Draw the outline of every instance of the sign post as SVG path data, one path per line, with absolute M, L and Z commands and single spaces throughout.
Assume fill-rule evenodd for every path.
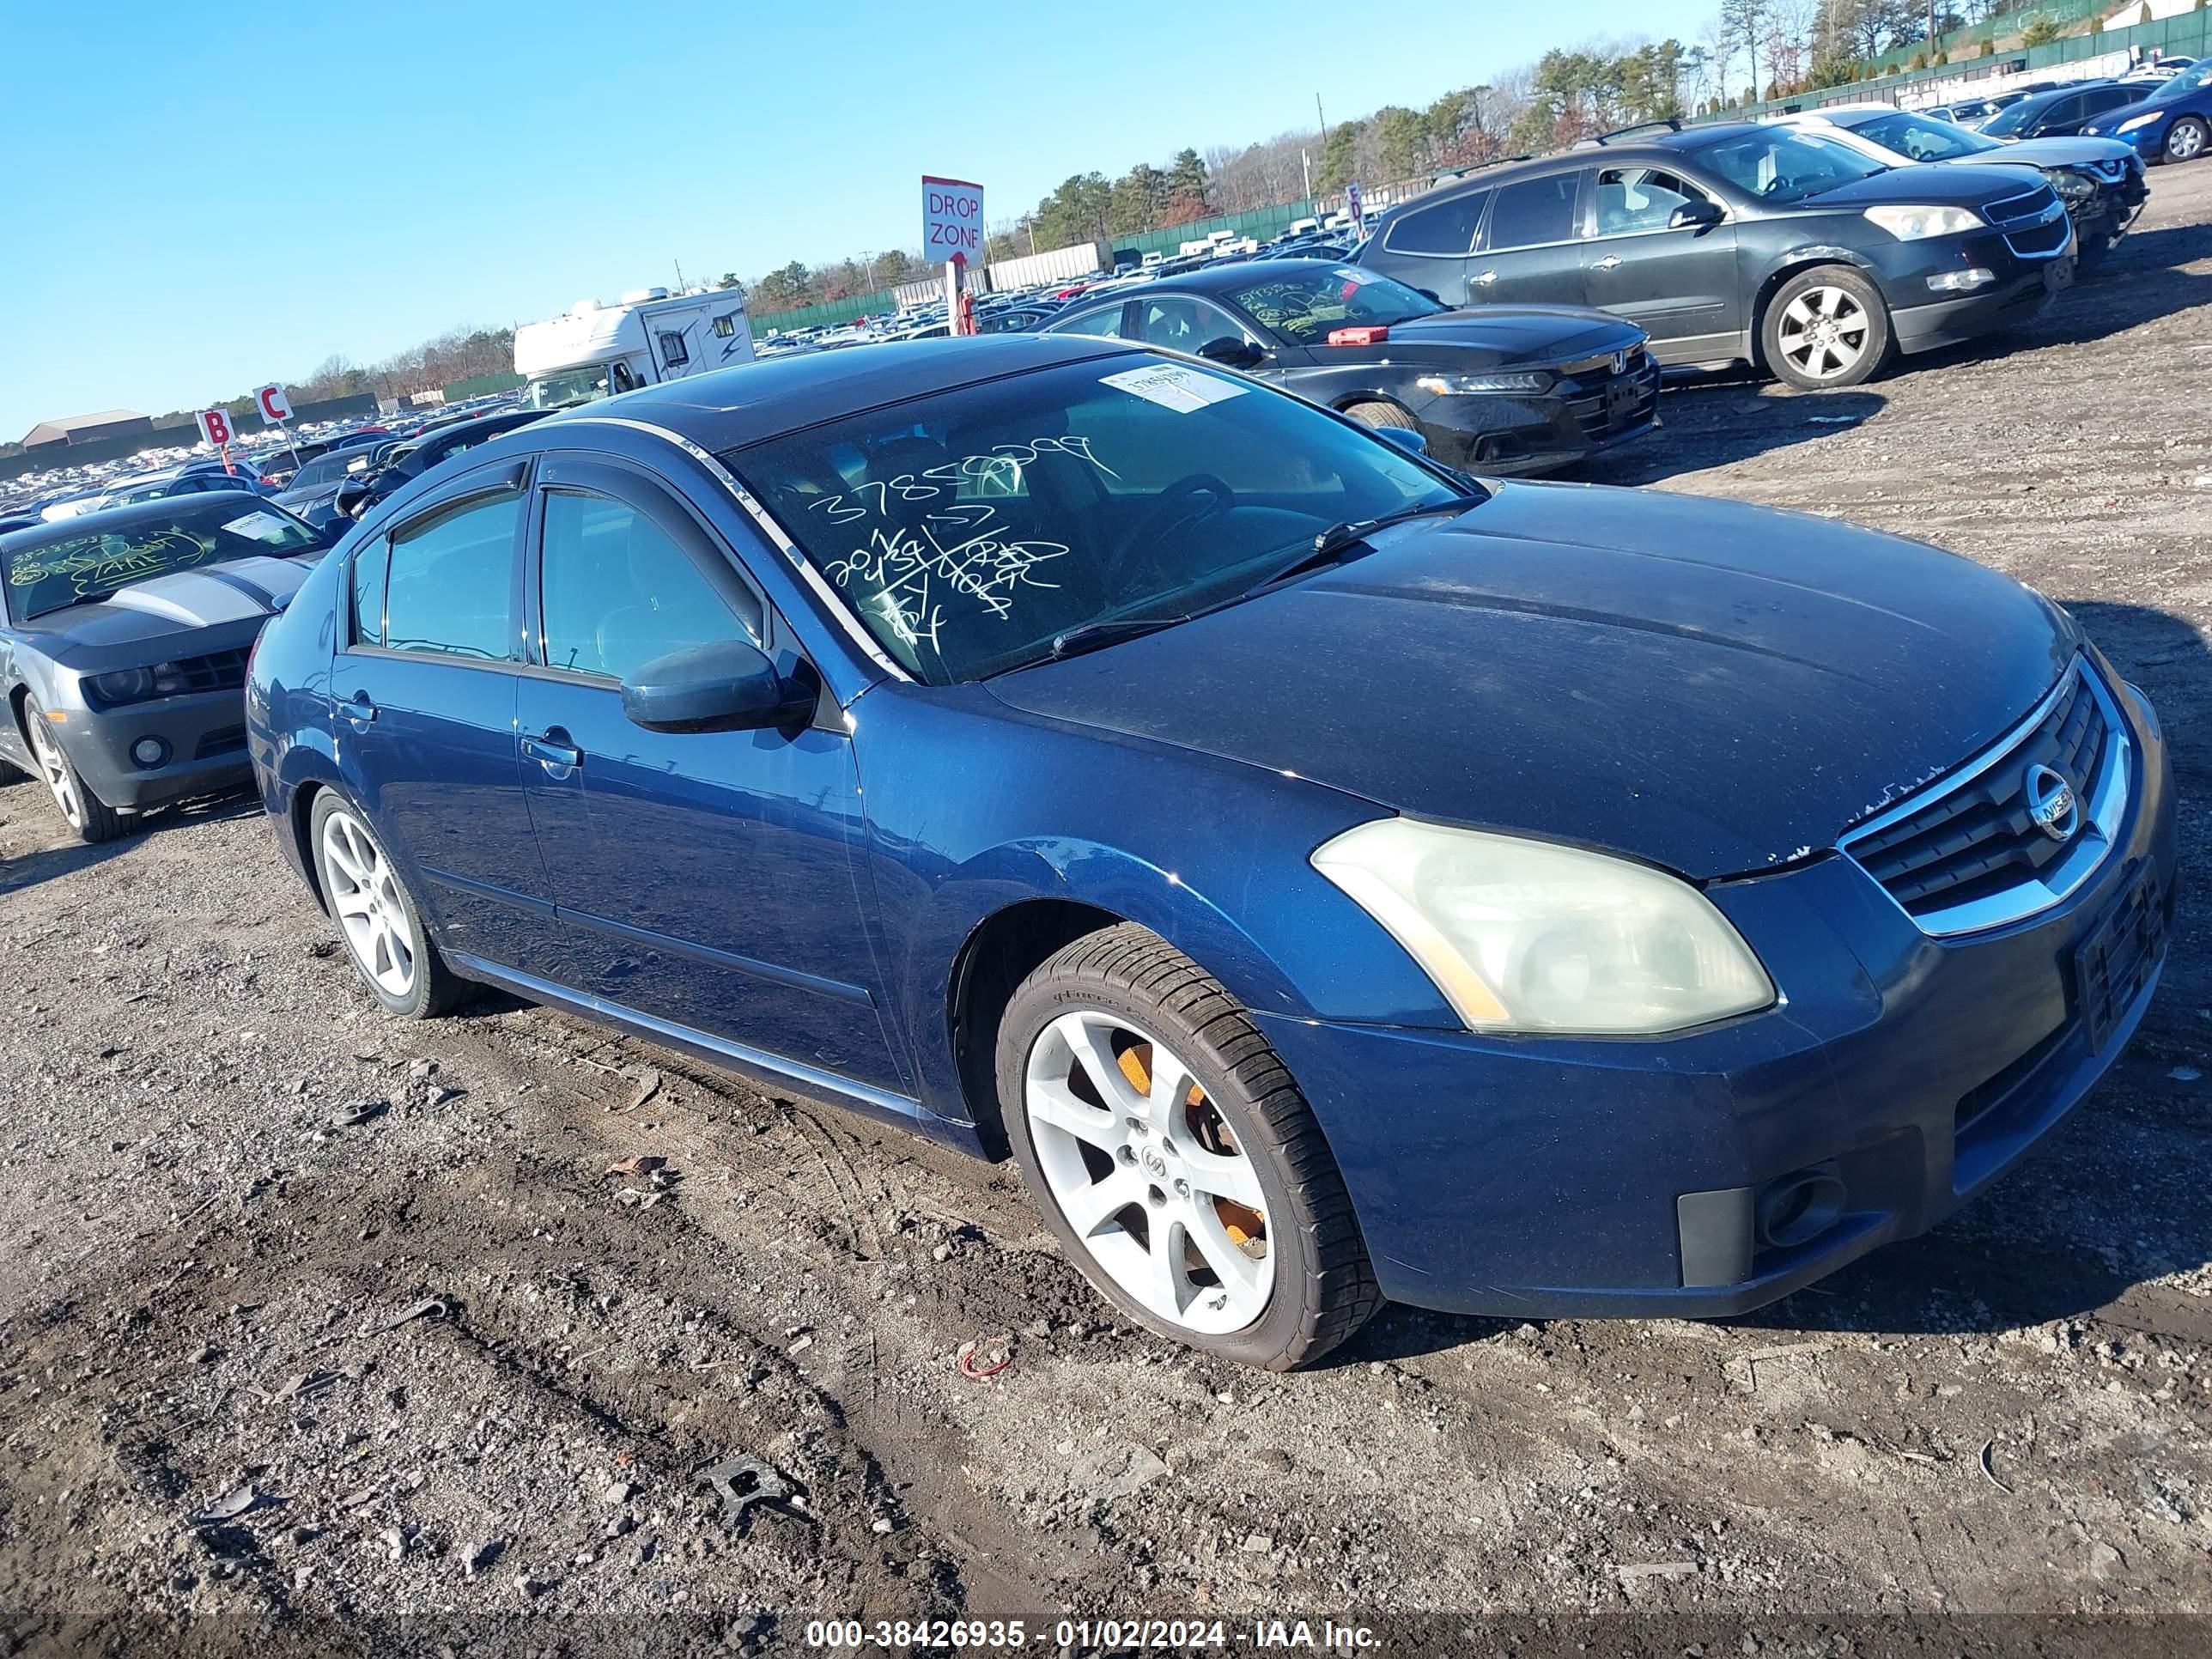
M 295 442 L 287 425 L 293 413 L 287 392 L 281 384 L 272 383 L 258 389 L 256 394 L 257 404 L 264 424 L 276 426 L 291 453 L 295 470 L 300 464 Z
M 966 293 L 966 273 L 982 258 L 985 240 L 982 186 L 972 182 L 923 175 L 925 257 L 944 265 L 948 336 L 975 333 L 972 299 Z
M 234 476 L 236 471 L 229 454 L 229 447 L 235 437 L 228 411 L 219 408 L 198 411 L 196 419 L 203 439 L 218 450 L 228 475 Z

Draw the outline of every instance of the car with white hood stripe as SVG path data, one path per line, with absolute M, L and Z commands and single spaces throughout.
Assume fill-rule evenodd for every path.
M 167 801 L 228 789 L 249 779 L 242 697 L 248 657 L 264 624 L 284 608 L 338 532 L 317 530 L 259 496 L 242 491 L 171 496 L 0 534 L 0 689 L 7 697 L 0 729 L 0 762 L 40 776 L 74 832 L 85 842 L 103 842 L 125 831 L 133 816 Z

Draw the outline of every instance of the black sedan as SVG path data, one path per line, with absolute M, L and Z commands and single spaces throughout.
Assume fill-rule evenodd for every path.
M 70 828 L 85 842 L 108 841 L 126 829 L 130 815 L 168 800 L 218 792 L 248 777 L 242 692 L 249 653 L 264 623 L 288 603 L 337 531 L 319 532 L 260 496 L 242 490 L 155 499 L 0 535 L 0 762 L 40 777 Z
M 1896 356 L 1955 343 L 2034 317 L 2072 280 L 2075 241 L 2064 204 L 2048 184 L 2015 167 L 1892 167 L 1832 141 L 1771 125 L 1735 124 L 1609 136 L 1553 157 L 1482 169 L 1389 210 L 1356 257 L 1360 266 L 1455 302 L 1535 302 L 1602 307 L 1643 328 L 1665 364 L 1753 362 L 1806 390 L 1856 385 L 1881 372 Z
M 1217 267 L 1115 293 L 1093 306 L 1078 302 L 1042 331 L 1121 337 L 1184 351 L 1259 377 L 1381 428 L 1419 432 L 1439 460 L 1488 473 L 1525 473 L 1559 467 L 1649 432 L 1656 423 L 1659 371 L 1640 329 L 1605 313 L 1574 307 L 1488 305 L 1455 311 L 1400 283 L 1363 268 L 1320 260 L 1285 259 Z
M 332 501 L 337 516 L 357 519 L 368 507 L 445 459 L 541 418 L 544 411 L 538 410 L 514 410 L 441 425 L 393 448 L 380 465 L 364 473 L 356 473 L 340 482 Z

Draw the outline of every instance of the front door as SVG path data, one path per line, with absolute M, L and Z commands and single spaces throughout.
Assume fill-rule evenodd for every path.
M 445 950 L 524 967 L 553 932 L 550 908 L 535 898 L 544 881 L 515 751 L 518 557 L 526 472 L 512 465 L 480 474 L 483 483 L 365 543 L 349 556 L 350 613 L 332 664 L 333 721 L 339 770 L 424 906 Z
M 1579 197 L 1583 171 L 1571 170 L 1506 185 L 1497 189 L 1480 248 L 1468 264 L 1467 294 L 1468 302 L 1579 306 L 1586 303 L 1581 258 Z
M 1713 199 L 1687 179 L 1650 166 L 1600 168 L 1595 178 L 1592 237 L 1582 248 L 1587 303 L 1613 312 L 1646 331 L 1655 355 L 1669 362 L 1730 357 L 1741 350 L 1744 316 L 1738 281 L 1736 231 L 1732 222 L 1673 228 L 1668 224 L 1678 208 Z
M 883 1087 L 903 1088 L 878 1013 L 857 878 L 862 817 L 851 739 L 836 714 L 799 729 L 676 734 L 638 727 L 623 714 L 620 684 L 647 661 L 720 640 L 748 639 L 794 667 L 781 624 L 711 532 L 656 481 L 629 467 L 554 457 L 541 470 L 539 524 L 528 583 L 538 617 L 538 665 L 523 676 L 517 713 L 526 791 L 562 939 L 558 979 L 579 990 L 659 1019 Z

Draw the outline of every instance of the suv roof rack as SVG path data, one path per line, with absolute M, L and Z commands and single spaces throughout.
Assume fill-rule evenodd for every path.
M 1640 123 L 1602 133 L 1577 142 L 1571 148 L 1581 149 L 1603 146 L 1633 135 L 1661 130 L 1678 133 L 1684 130 L 1680 117 L 1670 116 L 1659 119 Z

